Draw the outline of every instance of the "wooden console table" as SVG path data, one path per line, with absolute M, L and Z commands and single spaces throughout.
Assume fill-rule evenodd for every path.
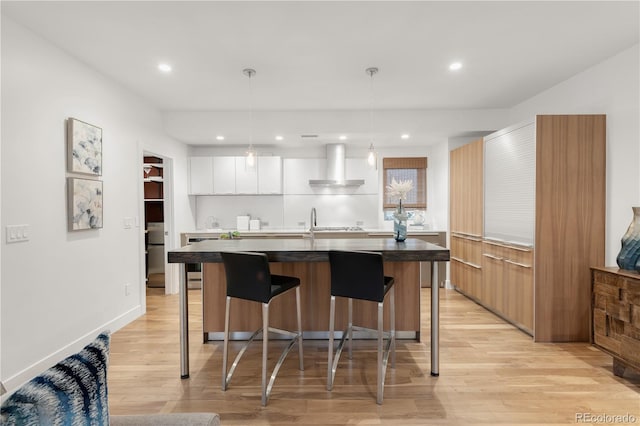
M 592 343 L 613 357 L 613 374 L 622 377 L 626 368 L 630 368 L 640 372 L 640 274 L 632 271 L 627 271 L 609 267 L 592 267 Z

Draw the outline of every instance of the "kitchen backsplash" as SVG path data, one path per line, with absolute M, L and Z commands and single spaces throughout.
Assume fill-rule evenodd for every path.
M 315 206 L 317 213 L 317 226 L 356 226 L 358 222 L 362 222 L 362 226 L 368 228 L 375 228 L 380 227 L 378 213 L 378 198 L 377 194 L 353 195 L 334 195 L 302 195 L 202 196 L 197 196 L 196 207 L 196 223 L 197 229 L 206 229 L 212 227 L 219 227 L 225 229 L 236 229 L 236 216 L 249 214 L 252 219 L 260 219 L 262 223 L 262 228 L 279 229 L 285 229 L 309 228 L 310 209 Z

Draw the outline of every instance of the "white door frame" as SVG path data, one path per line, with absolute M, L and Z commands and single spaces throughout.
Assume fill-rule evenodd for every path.
M 165 294 L 174 294 L 178 292 L 179 270 L 174 264 L 168 264 L 166 252 L 176 247 L 174 201 L 173 172 L 173 158 L 169 157 L 157 152 L 145 149 L 139 144 L 138 148 L 139 156 L 139 164 L 143 165 L 145 156 L 154 156 L 163 159 L 163 200 L 164 230 L 165 234 L 164 241 L 165 253 L 164 257 L 165 265 Z M 145 230 L 143 226 L 140 226 L 139 240 L 140 268 L 141 303 L 146 313 L 146 284 L 145 267 L 146 258 L 145 253 L 146 249 L 145 244 Z M 141 225 L 144 221 L 145 208 L 144 199 L 144 178 L 142 173 L 139 185 L 139 214 Z

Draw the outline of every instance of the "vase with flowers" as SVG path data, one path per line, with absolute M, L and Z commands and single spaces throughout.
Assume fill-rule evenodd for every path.
M 386 188 L 388 197 L 399 199 L 398 206 L 394 214 L 394 237 L 396 241 L 403 242 L 407 236 L 407 228 L 408 216 L 406 211 L 402 204 L 402 201 L 407 199 L 407 195 L 413 188 L 413 181 L 409 180 L 402 180 L 398 181 L 392 178 L 392 182 Z

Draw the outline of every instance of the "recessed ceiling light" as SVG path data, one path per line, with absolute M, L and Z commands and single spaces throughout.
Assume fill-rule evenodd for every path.
M 158 63 L 158 68 L 161 72 L 168 73 L 172 71 L 172 66 L 166 63 L 160 63 L 159 65 Z
M 275 139 L 278 141 L 282 141 L 284 139 L 283 136 L 279 135 L 275 136 Z
M 400 136 L 402 137 L 400 138 L 405 140 L 410 138 L 410 135 L 408 134 L 403 134 Z
M 216 140 L 221 141 L 225 139 L 226 138 L 222 135 L 218 135 L 217 137 L 216 135 Z
M 346 140 L 347 138 L 348 137 L 344 135 L 340 135 L 339 138 L 339 140 Z
M 460 62 L 454 62 L 449 65 L 449 69 L 452 71 L 456 71 L 461 69 L 462 67 L 462 63 Z

